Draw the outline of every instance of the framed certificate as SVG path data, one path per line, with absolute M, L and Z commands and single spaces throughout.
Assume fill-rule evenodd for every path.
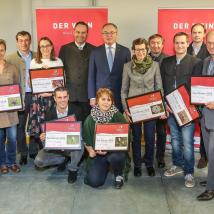
M 96 124 L 95 132 L 95 150 L 112 151 L 116 151 L 127 150 L 128 148 L 128 140 L 129 124 L 119 124 L 114 123 L 110 124 L 111 123 L 107 124 Z
M 126 98 L 126 102 L 130 113 L 131 115 L 132 122 L 135 123 L 137 122 L 151 120 L 159 117 L 166 114 L 162 96 L 160 90 L 156 91 L 155 91 L 140 95 L 132 97 Z
M 9 85 L 4 85 L 0 86 L 0 112 L 17 111 L 23 109 L 22 99 L 20 85 L 18 84 L 11 84 Z
M 81 122 L 65 122 L 59 121 L 61 122 L 55 121 L 51 121 L 53 122 L 46 122 L 45 125 L 45 134 L 46 132 L 45 139 L 45 149 L 50 150 L 80 150 L 81 148 Z
M 194 120 L 198 119 L 200 116 L 200 115 L 197 108 L 196 109 L 195 105 L 190 104 L 190 96 L 185 86 L 183 85 L 182 85 L 176 89 L 166 96 L 166 100 L 174 115 L 179 125 L 179 126 L 183 126 L 189 123 Z
M 194 77 L 191 77 L 191 103 L 194 104 L 202 105 L 209 102 L 214 102 L 214 76 L 198 76 Z
M 42 68 L 38 69 L 30 69 L 30 78 L 32 90 L 32 93 L 36 94 L 39 93 L 52 92 L 56 89 L 54 88 L 60 87 L 65 85 L 64 76 L 64 71 L 63 67 L 56 67 L 54 68 L 50 68 L 46 69 Z

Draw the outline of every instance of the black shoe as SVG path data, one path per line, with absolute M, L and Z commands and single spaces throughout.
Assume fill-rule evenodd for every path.
M 201 157 L 199 160 L 197 167 L 197 168 L 201 169 L 206 167 L 208 162 L 206 158 L 205 157 Z
M 68 183 L 72 184 L 73 183 L 77 180 L 77 171 L 69 171 L 68 178 Z
M 35 159 L 37 155 L 37 153 L 33 154 L 29 154 L 29 156 L 31 159 Z
M 155 176 L 155 171 L 153 167 L 146 167 L 148 175 L 151 176 Z
M 197 197 L 198 200 L 201 201 L 206 201 L 210 200 L 214 198 L 214 191 L 206 191 L 204 192 L 198 196 Z
M 207 181 L 202 181 L 199 183 L 201 185 L 199 186 L 206 187 L 207 183 Z
M 164 168 L 165 166 L 165 162 L 163 161 L 158 161 L 158 168 Z
M 27 163 L 27 156 L 23 156 L 21 155 L 19 163 L 21 165 L 26 165 Z
M 134 167 L 134 175 L 135 177 L 139 177 L 143 174 L 142 173 L 141 167 Z
M 67 163 L 70 161 L 70 157 L 65 157 L 65 158 L 64 162 L 58 165 L 57 170 L 58 171 L 64 171 L 66 168 Z
M 121 176 L 117 176 L 115 180 L 115 184 L 114 185 L 116 189 L 121 189 L 124 183 L 123 181 L 123 177 Z

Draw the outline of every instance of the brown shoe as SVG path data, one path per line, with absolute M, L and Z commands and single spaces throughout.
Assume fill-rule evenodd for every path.
M 7 174 L 9 171 L 7 166 L 5 165 L 4 165 L 0 167 L 0 170 L 2 174 Z
M 10 169 L 10 170 L 15 173 L 19 173 L 21 170 L 19 166 L 15 164 L 14 164 L 8 168 Z
M 199 160 L 197 167 L 197 168 L 201 169 L 206 167 L 208 162 L 207 159 L 206 159 L 203 157 L 202 156 Z

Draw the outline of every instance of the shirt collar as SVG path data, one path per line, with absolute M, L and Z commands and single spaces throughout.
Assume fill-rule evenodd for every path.
M 61 113 L 59 112 L 57 108 L 56 107 L 57 117 L 60 118 L 64 116 L 67 116 L 68 112 L 68 105 L 66 109 L 63 113 Z
M 105 48 L 108 49 L 110 47 L 114 49 L 116 49 L 116 43 L 112 44 L 111 46 L 106 44 L 105 43 Z
M 86 43 L 84 43 L 80 45 L 78 43 L 77 44 L 75 40 L 75 42 L 76 46 L 81 49 L 83 49 L 83 47 L 84 47 Z
M 26 55 L 22 54 L 18 49 L 18 52 L 22 58 L 28 58 L 32 56 L 32 54 L 30 50 L 28 54 L 29 55 Z

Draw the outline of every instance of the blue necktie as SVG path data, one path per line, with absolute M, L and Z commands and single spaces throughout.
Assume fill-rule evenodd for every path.
M 112 49 L 111 45 L 110 47 L 109 45 L 108 50 L 107 58 L 110 71 L 112 70 L 113 64 L 113 56 L 111 48 Z

